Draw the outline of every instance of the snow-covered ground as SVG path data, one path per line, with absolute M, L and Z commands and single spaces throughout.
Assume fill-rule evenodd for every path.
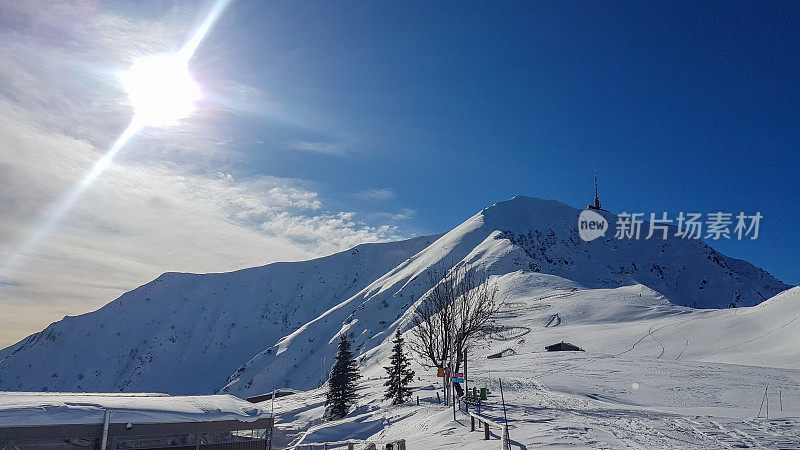
M 471 386 L 488 387 L 491 393 L 484 414 L 502 423 L 499 382 L 502 378 L 511 438 L 516 449 L 552 446 L 595 448 L 724 448 L 737 447 L 800 448 L 800 360 L 795 353 L 779 355 L 780 342 L 799 342 L 800 288 L 795 288 L 755 307 L 726 310 L 694 310 L 668 304 L 656 293 L 640 286 L 601 291 L 568 289 L 557 293 L 522 288 L 536 284 L 529 281 L 507 298 L 503 322 L 507 330 L 472 350 L 468 376 Z M 499 442 L 485 443 L 482 432 L 469 432 L 470 418 L 461 410 L 454 421 L 452 411 L 437 403 L 435 372 L 416 366 L 418 380 L 414 387 L 421 404 L 392 406 L 381 399 L 383 370 L 375 366 L 365 369 L 361 405 L 346 419 L 330 422 L 322 421 L 324 388 L 276 399 L 275 406 L 281 444 L 352 439 L 375 440 L 406 439 L 410 448 L 499 448 Z M 585 352 L 543 352 L 544 345 L 564 340 L 579 345 Z M 769 420 L 764 394 L 769 382 Z M 493 360 L 485 357 L 503 351 L 505 356 Z M 499 439 L 499 430 L 494 430 L 493 439 Z M 546 281 L 560 283 L 554 276 Z

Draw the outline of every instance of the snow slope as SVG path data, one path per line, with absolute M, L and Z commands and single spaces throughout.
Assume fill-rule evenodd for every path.
M 757 306 L 725 310 L 699 310 L 670 304 L 663 296 L 641 285 L 595 290 L 577 289 L 573 283 L 552 275 L 517 272 L 496 278 L 506 301 L 501 320 L 504 330 L 470 349 L 469 385 L 489 388 L 490 394 L 482 413 L 501 423 L 503 419 L 498 380 L 502 378 L 513 448 L 556 447 L 587 448 L 800 448 L 800 287 L 792 288 Z M 409 448 L 497 448 L 499 431 L 495 428 L 492 442 L 481 441 L 483 432 L 469 433 L 469 417 L 459 410 L 454 421 L 452 410 L 436 403 L 436 372 L 418 366 L 414 394 L 421 403 L 393 406 L 381 399 L 385 374 L 379 364 L 364 365 L 360 404 L 346 419 L 331 422 L 322 420 L 324 387 L 276 400 L 275 407 L 281 444 L 356 439 L 378 441 L 406 438 Z M 579 345 L 587 351 L 546 353 L 543 346 L 563 340 Z M 769 383 L 769 406 L 765 401 L 765 383 Z M 486 358 L 501 353 L 501 358 Z
M 10 390 L 91 391 L 154 391 L 175 394 L 212 393 L 224 385 L 227 379 L 244 362 L 285 335 L 357 292 L 381 275 L 427 246 L 436 237 L 423 237 L 399 242 L 360 245 L 350 250 L 326 257 L 304 262 L 280 263 L 228 273 L 204 274 L 165 273 L 155 280 L 123 295 L 95 312 L 64 319 L 0 352 L 0 389 Z

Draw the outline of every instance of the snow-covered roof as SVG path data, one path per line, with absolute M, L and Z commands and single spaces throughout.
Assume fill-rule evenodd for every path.
M 201 422 L 231 420 L 250 422 L 270 416 L 268 410 L 230 395 L 170 396 L 166 394 L 148 393 L 67 393 L 45 392 L 0 392 L 0 427 L 9 426 L 34 426 L 68 424 L 88 424 L 103 423 L 106 409 L 111 410 L 111 423 L 146 423 Z

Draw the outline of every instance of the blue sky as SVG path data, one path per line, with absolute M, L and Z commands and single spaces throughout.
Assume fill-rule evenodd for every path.
M 7 258 L 19 256 L 26 262 L 0 278 L 0 306 L 6 331 L 0 342 L 10 343 L 60 317 L 88 311 L 166 271 L 216 271 L 322 255 L 360 243 L 447 231 L 487 205 L 519 194 L 553 199 L 581 208 L 593 198 L 592 175 L 597 171 L 603 205 L 615 212 L 762 212 L 760 239 L 711 243 L 724 253 L 755 263 L 788 283 L 800 283 L 798 218 L 800 162 L 800 8 L 797 3 L 719 4 L 516 2 L 283 2 L 233 0 L 189 63 L 204 96 L 194 115 L 177 126 L 140 132 L 36 249 L 19 250 L 49 211 L 104 153 L 130 120 L 131 110 L 117 77 L 138 57 L 178 50 L 210 9 L 211 2 L 95 2 L 78 0 L 48 4 L 5 3 L 0 6 L 0 196 L 0 249 Z
M 250 148 L 254 172 L 313 180 L 325 185 L 326 194 L 351 208 L 346 193 L 370 187 L 389 189 L 397 195 L 391 203 L 416 210 L 418 215 L 402 229 L 424 233 L 447 230 L 478 209 L 516 194 L 548 197 L 580 207 L 592 198 L 591 178 L 596 166 L 604 204 L 616 211 L 762 212 L 765 217 L 759 241 L 717 243 L 724 252 L 756 262 L 790 283 L 800 283 L 800 242 L 794 206 L 800 204 L 798 181 L 800 166 L 800 28 L 797 2 L 681 5 L 661 3 L 578 4 L 514 2 L 498 4 L 452 2 L 339 4 L 298 2 L 274 5 L 241 2 L 233 6 L 197 59 L 220 48 L 235 48 L 227 75 L 264 88 L 308 119 L 295 127 L 246 125 L 264 144 Z M 292 139 L 341 145 L 347 157 L 285 151 L 284 144 Z

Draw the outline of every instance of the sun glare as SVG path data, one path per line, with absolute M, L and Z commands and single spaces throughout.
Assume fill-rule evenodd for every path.
M 188 72 L 187 63 L 184 58 L 170 54 L 163 54 L 137 59 L 129 70 L 120 76 L 122 84 L 134 108 L 134 115 L 133 122 L 141 126 L 166 126 L 174 124 L 191 113 L 201 96 L 200 88 Z

